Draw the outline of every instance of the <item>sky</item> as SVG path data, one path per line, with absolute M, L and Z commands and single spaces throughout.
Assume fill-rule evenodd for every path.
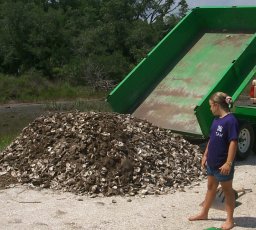
M 192 8 L 200 6 L 249 6 L 256 6 L 256 0 L 186 0 L 189 6 L 189 8 Z

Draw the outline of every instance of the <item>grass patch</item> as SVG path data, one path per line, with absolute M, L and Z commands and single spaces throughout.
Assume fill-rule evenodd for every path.
M 11 143 L 17 136 L 17 134 L 14 134 L 10 135 L 6 135 L 0 136 L 0 151 L 4 150 L 7 146 L 11 144 Z
M 107 96 L 107 92 L 101 91 L 97 91 L 92 88 L 88 86 L 74 86 L 64 81 L 53 82 L 49 81 L 36 72 L 33 72 L 26 75 L 19 76 L 19 77 L 4 75 L 0 75 L 0 103 L 4 104 L 11 101 L 20 102 L 37 102 L 57 100 L 73 100 L 79 98 L 87 99 L 100 98 L 104 98 Z

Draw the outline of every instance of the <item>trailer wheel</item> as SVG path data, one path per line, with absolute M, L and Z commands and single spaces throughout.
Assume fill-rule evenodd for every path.
M 238 143 L 237 158 L 241 160 L 246 159 L 249 155 L 251 152 L 254 142 L 254 131 L 251 125 L 247 123 L 243 123 L 240 128 L 239 132 Z
M 254 153 L 255 155 L 256 153 L 256 141 L 254 138 L 254 142 L 253 145 L 252 150 Z M 253 127 L 254 133 L 256 136 L 256 126 Z

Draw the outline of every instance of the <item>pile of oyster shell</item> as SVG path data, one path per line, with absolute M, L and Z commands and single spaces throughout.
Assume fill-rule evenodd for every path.
M 184 188 L 192 182 L 201 180 L 204 176 L 200 168 L 201 152 L 197 145 L 192 145 L 180 136 L 174 134 L 169 130 L 159 128 L 145 121 L 137 119 L 129 115 L 110 113 L 82 112 L 71 112 L 67 113 L 59 112 L 40 116 L 25 128 L 21 133 L 0 155 L 0 171 L 9 173 L 21 183 L 27 183 L 44 188 L 49 188 L 81 194 L 109 196 L 113 195 L 162 194 Z

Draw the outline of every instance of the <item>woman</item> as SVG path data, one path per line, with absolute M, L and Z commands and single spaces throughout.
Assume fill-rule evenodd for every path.
M 218 185 L 220 184 L 225 196 L 225 207 L 227 214 L 226 221 L 222 224 L 221 228 L 226 230 L 234 227 L 234 220 L 233 216 L 235 205 L 235 194 L 232 185 L 234 174 L 234 161 L 237 149 L 238 129 L 238 123 L 234 115 L 230 113 L 230 109 L 232 106 L 232 98 L 222 92 L 217 92 L 211 96 L 209 101 L 210 109 L 213 115 L 216 116 L 212 124 L 210 132 L 210 138 L 202 158 L 201 165 L 207 169 L 207 178 L 208 182 L 207 187 L 207 191 L 201 212 L 197 215 L 190 217 L 189 220 L 191 221 L 208 219 L 208 212 L 215 197 Z

